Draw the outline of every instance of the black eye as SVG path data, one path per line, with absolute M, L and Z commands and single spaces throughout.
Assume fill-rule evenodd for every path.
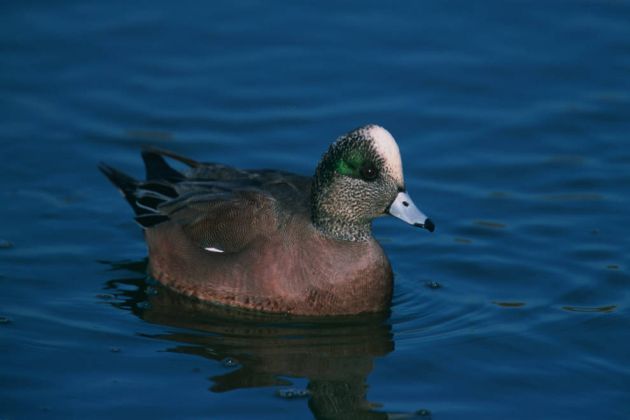
M 378 174 L 377 170 L 373 163 L 367 163 L 361 167 L 360 172 L 361 176 L 364 180 L 371 181 L 377 178 Z

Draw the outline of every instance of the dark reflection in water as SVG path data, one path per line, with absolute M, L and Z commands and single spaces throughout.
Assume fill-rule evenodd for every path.
M 307 390 L 279 389 L 276 395 L 286 398 L 307 397 L 310 410 L 316 418 L 372 419 L 389 418 L 393 414 L 374 411 L 378 405 L 368 402 L 366 379 L 372 370 L 375 357 L 383 357 L 395 349 L 393 337 L 387 314 L 363 316 L 326 318 L 317 320 L 273 314 L 264 314 L 208 304 L 177 294 L 144 276 L 146 261 L 126 263 L 113 263 L 112 268 L 136 271 L 138 276 L 115 278 L 106 283 L 114 306 L 128 310 L 147 322 L 170 327 L 177 327 L 177 331 L 154 335 L 149 337 L 176 343 L 168 351 L 193 355 L 221 362 L 227 367 L 234 367 L 228 373 L 211 377 L 210 391 L 220 393 L 242 388 L 278 386 L 286 388 L 292 384 L 286 377 L 306 378 L 308 382 Z M 426 409 L 412 414 L 395 414 L 395 418 L 428 417 Z

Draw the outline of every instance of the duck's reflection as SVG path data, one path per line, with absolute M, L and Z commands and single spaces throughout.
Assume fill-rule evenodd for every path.
M 394 346 L 390 326 L 385 315 L 378 315 L 318 320 L 293 318 L 279 315 L 266 315 L 210 305 L 181 296 L 157 284 L 146 281 L 143 274 L 134 277 L 110 280 L 107 285 L 117 297 L 115 305 L 130 310 L 146 322 L 179 328 L 178 332 L 162 334 L 154 337 L 178 343 L 168 351 L 200 356 L 237 366 L 227 374 L 211 377 L 211 392 L 224 392 L 241 388 L 277 386 L 280 396 L 302 395 L 300 391 L 293 393 L 282 390 L 291 384 L 287 377 L 307 378 L 307 392 L 309 408 L 317 418 L 387 418 L 387 414 L 375 411 L 366 398 L 367 390 L 366 379 L 373 367 L 374 359 L 392 352 Z M 126 264 L 114 264 L 115 268 L 144 272 L 144 262 Z

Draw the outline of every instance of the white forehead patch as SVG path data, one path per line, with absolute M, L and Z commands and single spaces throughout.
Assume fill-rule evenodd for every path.
M 375 148 L 378 154 L 384 159 L 385 163 L 394 179 L 400 186 L 404 186 L 402 165 L 399 147 L 391 134 L 385 128 L 375 125 L 373 125 L 366 128 L 368 137 L 372 139 Z

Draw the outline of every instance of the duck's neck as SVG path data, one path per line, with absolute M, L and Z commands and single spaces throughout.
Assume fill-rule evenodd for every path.
M 319 231 L 327 237 L 336 240 L 358 242 L 370 240 L 372 238 L 371 225 L 370 223 L 362 224 L 352 223 L 342 220 L 335 219 L 325 215 L 313 213 L 313 224 Z
M 341 209 L 339 200 L 333 198 L 335 193 L 330 191 L 323 192 L 321 191 L 312 195 L 311 200 L 311 216 L 313 225 L 323 234 L 329 238 L 337 240 L 357 242 L 367 241 L 372 238 L 371 222 L 361 220 L 354 216 L 352 209 Z

